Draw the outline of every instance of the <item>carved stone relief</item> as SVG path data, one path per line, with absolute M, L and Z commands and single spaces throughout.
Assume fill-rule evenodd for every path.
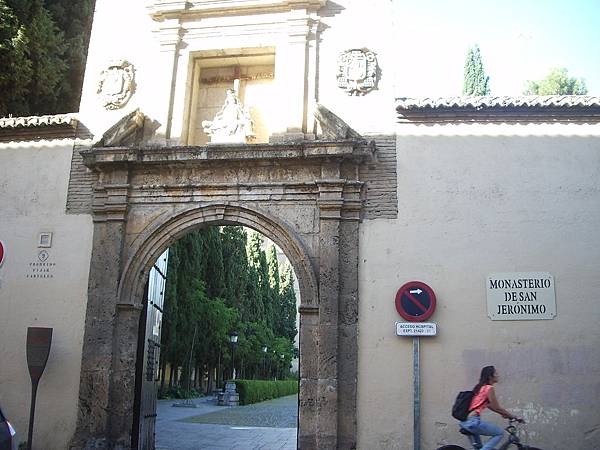
M 341 53 L 338 59 L 338 68 L 337 77 L 338 87 L 342 88 L 350 95 L 364 95 L 377 87 L 378 77 L 378 67 L 375 53 L 367 49 L 351 49 Z
M 135 90 L 135 70 L 133 65 L 125 60 L 117 60 L 110 62 L 107 68 L 101 72 L 97 92 L 104 107 L 109 110 L 113 110 L 121 108 L 129 101 Z

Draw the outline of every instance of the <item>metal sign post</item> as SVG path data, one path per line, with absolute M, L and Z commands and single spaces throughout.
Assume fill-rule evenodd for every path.
M 39 381 L 44 371 L 49 355 L 52 338 L 52 328 L 29 327 L 27 331 L 27 360 L 32 386 L 30 413 L 27 447 L 28 450 L 32 450 L 33 428 L 34 422 L 37 391 Z
M 420 426 L 420 353 L 419 344 L 421 339 L 417 336 L 413 336 L 413 377 L 414 391 L 413 395 L 414 401 L 413 422 L 414 450 L 420 450 L 421 435 Z
M 398 312 L 407 322 L 396 322 L 396 336 L 413 336 L 413 436 L 414 440 L 413 450 L 421 450 L 420 408 L 421 406 L 420 397 L 420 336 L 437 336 L 437 324 L 423 322 L 434 313 L 436 305 L 436 296 L 432 289 L 425 283 L 418 281 L 411 281 L 403 285 L 397 292 L 395 299 L 395 305 Z

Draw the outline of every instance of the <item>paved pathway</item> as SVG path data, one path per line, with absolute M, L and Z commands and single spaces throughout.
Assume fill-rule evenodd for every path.
M 157 408 L 156 437 L 156 450 L 163 450 L 276 450 L 295 450 L 297 441 L 297 396 L 293 395 L 252 405 L 233 407 L 216 406 L 215 397 L 206 397 L 192 400 L 197 408 L 172 407 L 173 403 L 182 402 L 177 400 L 159 400 Z

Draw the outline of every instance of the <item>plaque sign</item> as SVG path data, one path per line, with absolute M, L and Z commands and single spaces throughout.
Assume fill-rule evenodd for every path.
M 556 315 L 556 305 L 554 279 L 549 272 L 516 272 L 514 273 L 495 273 L 488 276 L 486 282 L 488 315 L 491 320 L 536 320 L 553 319 Z

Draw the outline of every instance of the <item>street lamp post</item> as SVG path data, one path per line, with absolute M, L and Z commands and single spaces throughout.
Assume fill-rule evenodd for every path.
M 268 348 L 267 346 L 263 346 L 262 349 L 263 355 L 262 360 L 262 370 L 264 379 L 268 378 L 267 377 L 266 370 L 266 355 Z
M 284 372 L 285 356 L 283 353 L 281 355 L 280 353 L 281 370 L 280 375 L 280 379 L 282 380 L 284 376 Z
M 230 340 L 231 344 L 231 360 L 232 374 L 232 378 L 234 381 L 236 377 L 235 368 L 235 350 L 237 343 L 239 334 L 235 331 L 231 331 L 229 335 Z

